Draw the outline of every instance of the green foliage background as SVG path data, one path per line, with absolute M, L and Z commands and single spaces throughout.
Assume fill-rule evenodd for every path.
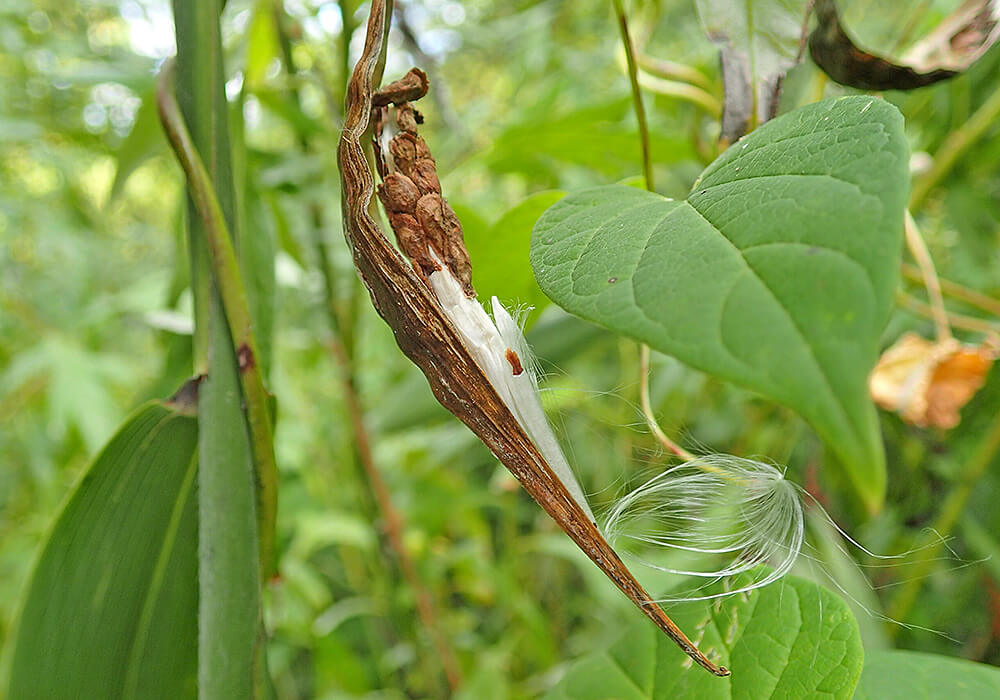
M 342 5 L 351 29 L 366 16 L 366 7 L 309 0 L 285 2 L 296 74 L 285 69 L 271 2 L 230 1 L 223 16 L 229 96 L 245 118 L 247 219 L 277 250 L 271 388 L 278 398 L 277 448 L 281 477 L 279 536 L 281 579 L 267 590 L 267 619 L 274 636 L 269 655 L 278 697 L 437 697 L 445 687 L 428 633 L 415 615 L 415 593 L 402 580 L 355 458 L 349 410 L 331 345 L 321 254 L 330 256 L 334 296 L 356 322 L 354 376 L 378 465 L 405 520 L 404 542 L 437 606 L 439 627 L 455 649 L 465 676 L 464 698 L 523 698 L 546 693 L 576 657 L 612 642 L 637 614 L 469 433 L 434 403 L 422 377 L 402 356 L 358 287 L 343 244 L 335 157 L 345 59 Z M 128 413 L 148 399 L 169 397 L 191 371 L 181 175 L 164 144 L 150 99 L 156 62 L 173 50 L 167 2 L 11 0 L 0 9 L 0 644 L 8 640 L 37 547 L 82 469 Z M 537 303 L 530 335 L 549 375 L 546 395 L 583 484 L 600 506 L 665 463 L 636 410 L 638 363 L 634 344 L 549 309 L 531 279 L 525 226 L 556 194 L 633 178 L 640 172 L 638 142 L 610 2 L 450 2 L 426 0 L 404 4 L 420 50 L 400 32 L 392 33 L 386 75 L 393 79 L 415 63 L 429 69 L 436 90 L 420 105 L 446 193 L 469 231 L 474 266 L 503 300 Z M 918 430 L 882 413 L 889 472 L 887 506 L 872 520 L 824 463 L 823 443 L 790 411 L 659 355 L 655 358 L 651 392 L 662 424 L 689 444 L 741 455 L 764 455 L 789 467 L 789 477 L 816 492 L 838 523 L 875 551 L 897 552 L 924 541 L 945 500 L 967 488 L 949 544 L 956 557 L 934 562 L 905 621 L 943 634 L 894 627 L 859 614 L 866 649 L 894 646 L 1000 664 L 997 609 L 1000 553 L 1000 464 L 995 453 L 975 484 L 962 479 L 1000 409 L 1000 379 L 995 371 L 952 433 Z M 992 126 L 924 202 L 917 216 L 942 276 L 997 297 L 1000 288 L 1000 126 Z M 903 111 L 911 151 L 932 154 L 998 89 L 1000 55 L 995 49 L 963 77 L 915 93 L 886 95 Z M 696 145 L 714 141 L 710 125 L 691 104 L 647 93 L 658 190 L 681 199 L 705 164 Z M 634 30 L 650 54 L 699 67 L 718 85 L 717 59 L 689 3 L 642 2 L 634 7 Z M 834 547 L 821 547 L 806 577 L 825 565 L 845 588 L 874 609 L 891 608 L 900 584 L 913 573 L 904 565 L 867 570 L 875 594 Z M 937 1 L 913 24 L 870 2 L 853 2 L 846 16 L 869 46 L 891 45 L 895 27 L 932 25 L 951 6 Z M 808 62 L 789 75 L 784 100 L 788 108 L 847 90 L 824 84 Z M 931 334 L 931 321 L 897 309 L 884 336 L 885 345 L 909 328 Z M 0 687 L 5 687 L 10 645 L 0 655 Z

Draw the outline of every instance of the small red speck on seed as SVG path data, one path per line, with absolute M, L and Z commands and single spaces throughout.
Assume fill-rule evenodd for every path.
M 505 350 L 505 357 L 511 366 L 512 370 L 514 376 L 518 376 L 523 373 L 524 370 L 519 358 L 515 351 L 509 348 Z

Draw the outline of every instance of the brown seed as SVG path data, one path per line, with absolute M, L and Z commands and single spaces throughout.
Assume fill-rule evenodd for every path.
M 388 212 L 413 213 L 421 194 L 417 187 L 411 179 L 400 173 L 390 173 L 384 179 L 383 183 L 378 190 L 379 197 Z
M 427 159 L 418 159 L 411 170 L 410 175 L 414 183 L 421 195 L 425 194 L 434 193 L 441 194 L 441 187 L 433 160 Z
M 523 373 L 524 370 L 519 358 L 515 351 L 509 348 L 505 349 L 505 358 L 511 366 L 513 375 L 518 376 Z

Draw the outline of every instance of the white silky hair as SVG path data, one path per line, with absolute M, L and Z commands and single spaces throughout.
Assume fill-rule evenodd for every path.
M 604 522 L 604 532 L 612 546 L 623 549 L 624 554 L 653 569 L 673 574 L 715 580 L 742 574 L 751 575 L 750 583 L 721 593 L 668 596 L 656 602 L 678 602 L 728 596 L 762 587 L 781 579 L 791 568 L 801 552 L 805 534 L 805 521 L 800 491 L 779 469 L 765 462 L 728 455 L 716 454 L 697 457 L 667 469 L 619 499 L 608 512 Z M 670 551 L 695 555 L 707 565 L 703 568 L 674 566 L 662 561 L 664 553 Z M 758 568 L 767 563 L 771 568 Z

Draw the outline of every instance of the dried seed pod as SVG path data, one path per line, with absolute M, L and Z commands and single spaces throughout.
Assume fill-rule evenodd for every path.
M 377 107 L 385 106 L 390 104 L 408 102 L 421 98 L 427 93 L 429 86 L 427 75 L 421 70 L 417 68 L 412 69 L 402 78 L 384 87 L 372 96 L 372 106 Z
M 408 176 L 410 176 L 418 161 L 423 160 L 429 160 L 433 166 L 434 161 L 426 144 L 422 138 L 412 133 L 406 132 L 400 132 L 393 137 L 389 144 L 389 150 L 396 168 Z
M 401 131 L 416 134 L 418 124 L 422 123 L 423 119 L 421 115 L 407 103 L 398 105 L 396 116 L 397 125 Z

